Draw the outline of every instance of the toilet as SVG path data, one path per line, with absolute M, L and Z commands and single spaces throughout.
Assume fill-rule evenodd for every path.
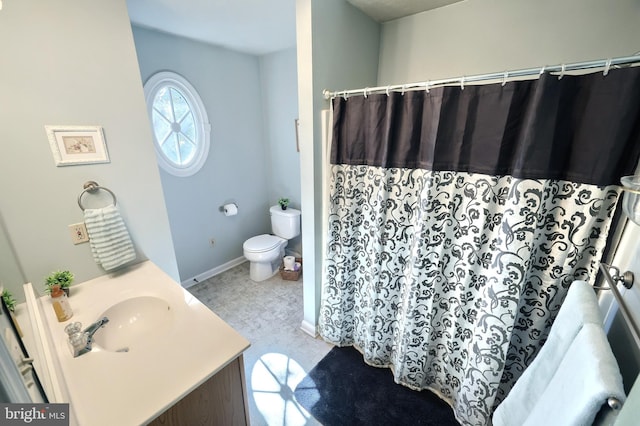
M 273 235 L 269 234 L 263 234 L 250 238 L 244 242 L 243 249 L 245 258 L 250 261 L 250 279 L 257 282 L 265 280 L 273 276 L 278 272 L 281 261 L 285 254 L 285 248 L 288 244 L 288 240 L 300 235 L 300 221 L 301 211 L 290 208 L 283 210 L 278 205 L 270 207 L 271 224 Z

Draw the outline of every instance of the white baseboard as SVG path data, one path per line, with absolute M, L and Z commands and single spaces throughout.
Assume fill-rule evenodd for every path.
M 315 338 L 317 335 L 316 327 L 307 321 L 303 319 L 301 326 L 301 330 L 313 337 Z
M 247 259 L 243 256 L 237 258 L 216 267 L 202 273 L 190 279 L 181 282 L 182 287 L 188 288 L 201 282 L 214 276 L 226 271 L 247 261 Z

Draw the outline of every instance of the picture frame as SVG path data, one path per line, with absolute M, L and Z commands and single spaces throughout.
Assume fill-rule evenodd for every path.
M 110 162 L 102 126 L 75 126 L 45 125 L 46 131 L 56 166 L 83 165 L 83 164 L 104 163 Z

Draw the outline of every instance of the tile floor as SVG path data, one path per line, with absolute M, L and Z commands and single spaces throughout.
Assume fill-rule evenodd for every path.
M 249 279 L 249 263 L 246 262 L 225 272 L 193 286 L 188 289 L 192 294 L 251 342 L 251 347 L 244 353 L 245 369 L 251 421 L 252 426 L 298 426 L 319 424 L 293 399 L 293 389 L 333 346 L 317 338 L 313 338 L 300 329 L 303 316 L 303 292 L 302 281 L 284 281 L 278 275 L 257 284 Z

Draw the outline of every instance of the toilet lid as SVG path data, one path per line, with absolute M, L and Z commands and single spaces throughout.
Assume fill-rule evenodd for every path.
M 272 235 L 267 234 L 263 234 L 251 238 L 245 241 L 243 245 L 243 249 L 252 252 L 264 252 L 269 251 L 277 247 L 282 242 L 282 238 Z

